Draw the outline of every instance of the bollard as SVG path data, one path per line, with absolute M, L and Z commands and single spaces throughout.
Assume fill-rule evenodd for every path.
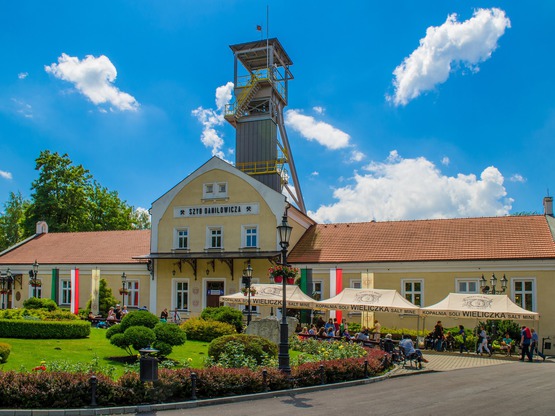
M 264 392 L 268 392 L 269 390 L 267 379 L 267 371 L 265 368 L 262 372 L 264 388 Z
M 98 381 L 97 377 L 93 375 L 94 376 L 91 376 L 89 381 L 91 388 L 91 406 L 97 406 L 96 396 L 96 392 Z
M 364 377 L 367 378 L 368 378 L 368 360 L 365 360 L 364 363 Z
M 320 365 L 320 371 L 321 385 L 324 385 L 325 383 L 325 375 L 324 366 L 322 365 Z
M 191 380 L 191 386 L 192 390 L 191 397 L 192 400 L 197 400 L 196 392 L 196 388 L 197 374 L 193 372 L 190 374 Z

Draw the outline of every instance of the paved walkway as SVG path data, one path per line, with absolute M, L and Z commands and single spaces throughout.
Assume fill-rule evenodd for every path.
M 405 368 L 401 365 L 396 368 L 392 373 L 392 377 L 409 375 L 423 372 L 438 371 L 449 371 L 459 369 L 481 367 L 495 365 L 500 365 L 518 362 L 520 356 L 516 355 L 509 357 L 499 354 L 495 354 L 490 357 L 485 354 L 481 356 L 474 353 L 462 353 L 439 352 L 428 350 L 423 350 L 423 356 L 430 362 L 424 363 L 421 370 L 414 367 L 410 367 L 409 363 Z

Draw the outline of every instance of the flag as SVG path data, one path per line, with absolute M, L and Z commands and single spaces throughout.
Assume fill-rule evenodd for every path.
M 261 25 L 257 25 L 256 28 L 257 31 L 262 31 L 262 26 Z
M 75 314 L 78 314 L 79 304 L 79 269 L 75 268 L 71 272 L 71 292 L 70 311 Z

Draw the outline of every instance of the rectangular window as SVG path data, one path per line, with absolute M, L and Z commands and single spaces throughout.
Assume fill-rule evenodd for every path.
M 361 280 L 351 280 L 350 284 L 351 284 L 350 288 L 361 289 L 362 287 L 362 285 Z
M 129 307 L 140 307 L 139 290 L 139 280 L 128 280 L 126 286 L 128 290 L 128 294 L 124 297 L 125 301 L 125 305 Z
M 182 228 L 176 230 L 176 245 L 175 245 L 177 249 L 189 249 L 188 228 Z
M 402 295 L 409 301 L 414 304 L 418 306 L 423 306 L 424 282 L 422 279 L 402 279 L 401 283 L 402 289 Z
M 323 281 L 319 280 L 313 280 L 312 284 L 312 288 L 311 297 L 315 299 L 316 300 L 323 300 Z
M 29 296 L 31 297 L 42 298 L 42 280 L 38 279 L 36 280 L 39 282 L 40 286 L 36 286 L 36 287 L 29 284 Z
M 63 305 L 69 305 L 71 302 L 71 280 L 69 279 L 60 279 L 60 304 Z
M 512 292 L 514 297 L 513 301 L 518 305 L 527 310 L 531 311 L 535 311 L 536 307 L 535 302 L 536 302 L 535 289 L 535 279 L 512 279 L 513 288 Z
M 208 248 L 213 249 L 219 249 L 223 248 L 223 232 L 222 227 L 209 227 L 208 230 Z
M 181 311 L 185 311 L 189 309 L 188 307 L 189 301 L 189 283 L 188 279 L 174 279 L 173 282 L 172 310 L 176 308 Z
M 258 246 L 258 237 L 257 239 L 258 231 L 257 226 L 243 226 L 243 247 L 248 248 L 257 248 Z
M 228 193 L 227 190 L 227 182 L 215 182 L 213 183 L 205 183 L 203 186 L 203 199 L 220 199 L 227 198 Z
M 456 279 L 456 292 L 459 293 L 468 293 L 470 294 L 475 293 L 479 293 L 479 279 L 477 278 L 475 279 Z

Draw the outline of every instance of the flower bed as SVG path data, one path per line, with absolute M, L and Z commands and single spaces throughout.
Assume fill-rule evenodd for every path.
M 267 368 L 266 385 L 261 369 L 255 371 L 247 368 L 234 369 L 215 367 L 203 369 L 179 369 L 175 370 L 159 369 L 159 380 L 155 383 L 142 383 L 137 373 L 126 373 L 116 381 L 102 374 L 96 374 L 97 380 L 96 401 L 99 406 L 124 406 L 154 403 L 191 400 L 192 394 L 191 373 L 197 374 L 196 398 L 208 398 L 257 393 L 269 390 L 275 391 L 293 387 L 300 387 L 322 384 L 322 365 L 325 383 L 333 383 L 364 378 L 367 374 L 371 376 L 383 372 L 388 366 L 385 353 L 378 349 L 369 351 L 366 357 L 307 363 L 292 367 L 292 379 L 275 368 Z M 51 372 L 42 370 L 33 372 L 21 373 L 12 371 L 0 373 L 0 402 L 4 408 L 77 408 L 89 406 L 91 402 L 90 380 L 92 373 Z

